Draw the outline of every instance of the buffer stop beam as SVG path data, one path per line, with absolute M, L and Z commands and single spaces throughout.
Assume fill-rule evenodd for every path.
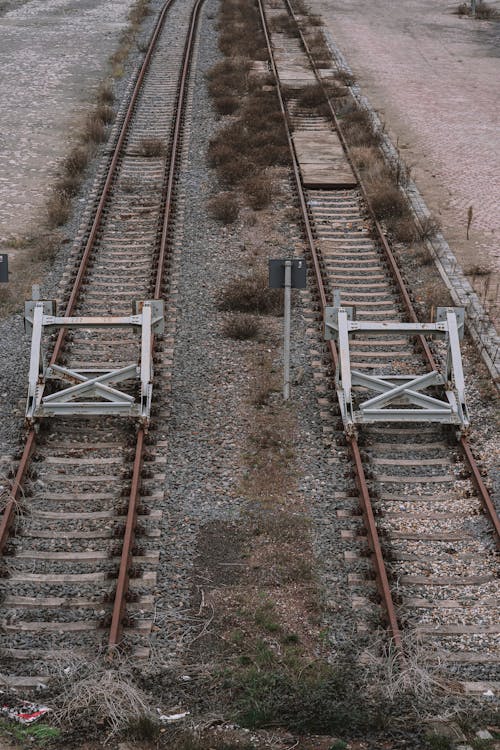
M 164 306 L 162 300 L 135 301 L 133 305 L 133 315 L 126 316 L 56 316 L 55 301 L 35 299 L 25 302 L 25 331 L 31 334 L 31 349 L 25 417 L 28 425 L 33 425 L 37 419 L 56 416 L 120 416 L 136 418 L 147 427 L 150 417 L 153 379 L 153 336 L 164 332 Z M 109 367 L 100 369 L 80 367 L 75 368 L 49 363 L 44 344 L 44 334 L 63 329 L 76 329 L 93 330 L 129 328 L 140 335 L 140 345 L 136 361 L 117 368 Z M 133 386 L 124 390 L 116 386 L 127 381 Z M 46 394 L 46 386 L 50 381 L 54 386 L 54 392 Z M 139 393 L 137 397 L 128 392 L 134 388 Z
M 338 348 L 338 364 L 336 372 L 336 389 L 345 430 L 349 434 L 355 434 L 358 425 L 380 422 L 433 422 L 455 425 L 461 433 L 467 432 L 469 420 L 460 345 L 464 330 L 464 308 L 446 307 L 437 308 L 435 322 L 423 323 L 388 321 L 359 321 L 355 319 L 355 307 L 341 305 L 339 295 L 334 294 L 335 305 L 325 309 L 324 331 L 325 339 L 335 340 Z M 430 372 L 411 374 L 392 373 L 380 375 L 368 374 L 352 368 L 350 342 L 356 334 L 366 336 L 368 341 L 374 340 L 375 347 L 377 337 L 427 336 L 444 340 L 446 350 L 444 359 L 439 368 Z M 367 390 L 378 394 L 363 399 Z M 433 395 L 422 392 L 428 387 L 433 387 Z

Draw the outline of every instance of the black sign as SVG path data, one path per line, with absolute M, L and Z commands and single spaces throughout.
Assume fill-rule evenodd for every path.
M 8 283 L 8 254 L 0 254 L 0 283 Z
M 288 259 L 269 259 L 269 288 L 284 288 L 285 284 L 285 264 Z M 291 288 L 301 289 L 306 287 L 306 263 L 305 259 L 297 259 L 289 259 L 291 263 Z

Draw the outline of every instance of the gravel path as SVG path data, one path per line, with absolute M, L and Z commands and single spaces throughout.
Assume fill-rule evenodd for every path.
M 229 523 L 239 519 L 249 504 L 240 489 L 245 470 L 243 456 L 250 427 L 247 403 L 252 378 L 247 364 L 258 356 L 259 346 L 255 341 L 235 342 L 222 334 L 223 315 L 217 310 L 217 297 L 226 280 L 247 271 L 247 250 L 241 246 L 238 224 L 226 230 L 206 215 L 205 199 L 216 186 L 213 173 L 207 172 L 205 154 L 207 141 L 217 127 L 205 87 L 204 74 L 218 59 L 214 18 L 215 2 L 206 5 L 203 17 L 203 42 L 200 48 L 193 99 L 196 105 L 189 145 L 188 162 L 183 170 L 184 230 L 177 243 L 181 248 L 178 317 L 173 371 L 170 416 L 166 422 L 169 444 L 165 501 L 162 506 L 164 522 L 163 538 L 168 540 L 161 552 L 158 578 L 157 629 L 154 646 L 166 661 L 181 659 L 186 645 L 198 634 L 199 622 L 190 620 L 193 591 L 192 575 L 197 545 L 214 522 Z M 308 506 L 318 522 L 316 542 L 325 579 L 335 592 L 336 627 L 341 641 L 340 611 L 346 607 L 345 617 L 352 622 L 347 601 L 342 595 L 346 582 L 341 543 L 334 516 L 325 521 L 326 510 L 331 506 L 331 487 L 341 488 L 342 481 L 327 462 L 331 449 L 323 441 L 321 421 L 314 396 L 313 372 L 310 365 L 306 322 L 300 311 L 296 309 L 293 326 L 292 372 L 304 374 L 293 388 L 293 405 L 297 410 L 300 431 L 295 446 L 299 464 L 300 484 L 293 493 Z M 287 254 L 293 242 L 289 228 L 280 226 L 281 246 L 272 248 L 274 257 Z M 270 320 L 263 323 L 266 329 L 277 330 L 276 347 L 271 353 L 278 367 L 281 354 L 281 323 Z M 292 197 L 286 194 L 282 200 L 290 202 Z M 352 627 L 347 623 L 343 636 Z

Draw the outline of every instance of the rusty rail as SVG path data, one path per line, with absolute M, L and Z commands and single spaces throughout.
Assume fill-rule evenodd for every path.
M 205 0 L 197 0 L 191 14 L 189 28 L 183 53 L 182 69 L 180 74 L 176 100 L 175 119 L 170 150 L 170 161 L 164 189 L 165 206 L 164 210 L 155 285 L 154 298 L 159 299 L 161 295 L 165 265 L 168 253 L 169 236 L 171 233 L 174 214 L 173 200 L 182 144 L 182 124 L 185 112 L 188 81 L 196 32 L 201 8 Z M 144 430 L 141 426 L 138 432 L 127 518 L 112 615 L 108 647 L 113 650 L 119 645 L 122 637 L 123 620 L 129 587 L 129 573 L 131 565 L 137 519 L 137 510 L 140 494 L 140 480 L 143 458 Z
M 0 554 L 2 554 L 8 539 L 9 533 L 16 516 L 16 510 L 22 491 L 22 486 L 25 479 L 34 447 L 36 434 L 33 428 L 28 433 L 21 458 L 17 469 L 15 478 L 13 482 L 13 487 L 5 507 L 0 525 Z

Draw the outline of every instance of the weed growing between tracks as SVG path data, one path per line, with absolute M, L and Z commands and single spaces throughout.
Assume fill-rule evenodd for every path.
M 500 20 L 500 14 L 497 10 L 487 3 L 480 0 L 476 5 L 475 15 L 473 16 L 470 2 L 466 2 L 459 4 L 456 13 L 460 16 L 474 17 L 477 20 Z

